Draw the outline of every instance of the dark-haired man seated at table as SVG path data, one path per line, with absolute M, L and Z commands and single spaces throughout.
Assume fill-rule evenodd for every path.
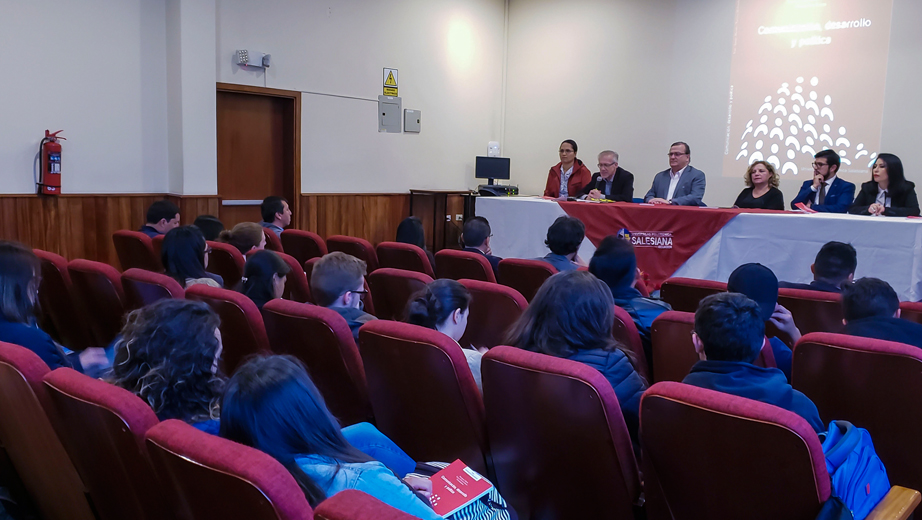
M 706 181 L 704 172 L 695 168 L 690 165 L 690 146 L 684 142 L 676 142 L 671 145 L 668 153 L 669 169 L 660 172 L 655 175 L 651 188 L 644 197 L 645 202 L 658 205 L 704 206 L 703 197 L 705 193 Z
M 852 281 L 857 265 L 857 254 L 855 248 L 849 244 L 835 241 L 831 241 L 823 245 L 817 254 L 814 262 L 811 266 L 811 271 L 814 276 L 814 281 L 808 284 L 785 282 L 779 282 L 779 288 L 786 288 L 838 293 L 844 283 Z
M 590 181 L 579 195 L 583 199 L 598 200 L 603 199 L 607 200 L 629 202 L 633 202 L 633 174 L 618 166 L 619 156 L 615 151 L 607 150 L 599 153 L 598 162 L 599 172 L 594 173 Z
M 813 179 L 804 182 L 798 194 L 791 202 L 791 209 L 797 209 L 796 204 L 801 203 L 818 212 L 846 213 L 854 200 L 855 192 L 855 185 L 837 177 L 840 164 L 840 156 L 832 150 L 823 150 L 815 154 L 813 163 L 814 175 Z
M 803 417 L 817 433 L 826 431 L 815 404 L 802 393 L 792 388 L 782 371 L 776 368 L 762 368 L 751 363 L 757 358 L 764 343 L 764 321 L 757 303 L 739 293 L 720 293 L 709 296 L 702 300 L 696 313 L 692 340 L 700 360 L 693 367 L 683 383 L 758 401 L 785 409 Z
M 865 277 L 854 282 L 843 285 L 841 294 L 846 334 L 907 344 L 922 348 L 922 325 L 900 318 L 899 299 L 896 293 L 888 283 L 880 279 Z
M 487 219 L 480 216 L 476 216 L 469 219 L 463 226 L 462 235 L 463 250 L 469 252 L 477 253 L 483 255 L 490 263 L 496 277 L 498 275 L 498 267 L 499 263 L 502 259 L 491 254 L 490 241 L 492 234 L 491 228 Z

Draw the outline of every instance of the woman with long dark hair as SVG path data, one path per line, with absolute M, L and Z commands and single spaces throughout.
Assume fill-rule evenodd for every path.
M 895 155 L 888 153 L 880 153 L 873 166 L 871 180 L 862 184 L 860 190 L 848 212 L 852 214 L 879 216 L 920 216 L 920 209 L 913 183 L 905 179 L 903 167 L 900 159 Z
M 425 251 L 429 260 L 431 268 L 435 269 L 435 260 L 434 255 L 427 249 L 424 229 L 421 221 L 418 217 L 412 216 L 404 219 L 398 226 L 395 239 L 396 242 L 410 244 L 419 247 Z
M 253 254 L 247 259 L 244 271 L 244 277 L 241 292 L 252 300 L 260 310 L 270 300 L 282 297 L 288 274 L 290 270 L 289 265 L 274 252 L 267 250 L 261 250 Z
M 177 280 L 184 289 L 190 285 L 203 284 L 218 288 L 223 287 L 223 279 L 217 275 L 206 271 L 211 250 L 207 243 L 201 230 L 194 226 L 181 226 L 171 230 L 165 235 L 162 246 L 161 258 L 166 274 Z

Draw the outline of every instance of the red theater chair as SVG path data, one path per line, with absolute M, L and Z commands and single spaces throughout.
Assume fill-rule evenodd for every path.
M 913 322 L 922 324 L 922 302 L 900 302 L 900 317 Z
M 223 344 L 223 367 L 226 375 L 231 376 L 235 370 L 247 356 L 261 352 L 266 353 L 270 351 L 269 343 L 261 314 L 253 301 L 238 292 L 198 284 L 189 287 L 186 291 L 186 299 L 206 302 L 219 316 L 221 323 L 220 327 Z
M 137 231 L 123 230 L 113 232 L 113 241 L 116 252 L 123 271 L 128 269 L 136 268 L 157 272 L 163 271 L 161 262 L 155 253 L 150 236 Z
M 343 426 L 365 421 L 374 422 L 369 399 L 365 372 L 359 352 L 347 323 L 337 312 L 326 308 L 279 299 L 275 299 L 265 305 L 262 312 L 270 344 L 274 353 L 293 355 L 303 362 L 330 410 Z
M 65 346 L 73 350 L 81 350 L 93 345 L 92 333 L 81 309 L 76 306 L 73 297 L 72 282 L 67 267 L 67 260 L 56 254 L 37 249 L 32 249 L 41 261 L 41 270 L 42 278 L 39 289 L 39 301 L 41 309 L 43 326 L 55 339 Z M 50 323 L 50 327 L 44 326 Z
M 274 458 L 260 451 L 201 431 L 179 420 L 167 420 L 151 428 L 146 435 L 146 446 L 158 475 L 168 493 L 173 518 L 212 519 L 244 518 L 250 520 L 309 520 L 314 517 L 303 492 L 287 469 Z
M 208 272 L 219 275 L 223 278 L 225 288 L 234 289 L 240 282 L 243 275 L 245 264 L 245 258 L 236 247 L 229 244 L 212 241 L 206 242 L 211 250 L 206 269 Z
M 727 291 L 727 284 L 723 282 L 676 277 L 665 280 L 660 289 L 660 298 L 669 303 L 673 310 L 694 313 L 697 309 L 700 301 L 710 295 Z
M 507 330 L 521 315 L 527 307 L 526 299 L 514 289 L 502 285 L 477 280 L 461 279 L 460 283 L 468 289 L 472 296 L 468 325 L 459 343 L 463 346 L 485 347 L 490 348 L 502 344 Z
M 329 251 L 340 251 L 365 261 L 367 265 L 367 272 L 371 273 L 379 267 L 378 260 L 375 250 L 371 243 L 364 239 L 341 235 L 335 235 L 327 238 L 326 244 Z
M 433 282 L 432 278 L 425 274 L 417 272 L 388 268 L 381 268 L 369 274 L 366 278 L 373 300 L 377 318 L 385 320 L 402 320 L 408 302 L 413 294 L 425 288 L 427 284 Z
M 841 295 L 837 293 L 797 289 L 779 288 L 778 303 L 790 311 L 798 328 L 803 335 L 812 332 L 827 332 L 838 333 L 844 331 L 844 325 L 842 321 L 844 317 L 841 305 Z
M 73 285 L 74 302 L 81 307 L 90 326 L 96 346 L 104 347 L 110 344 L 120 332 L 123 325 L 126 299 L 123 290 L 120 273 L 110 265 L 83 259 L 75 259 L 68 263 L 68 272 Z
M 578 362 L 525 351 L 514 347 L 499 346 L 486 353 L 482 361 L 482 370 L 488 435 L 494 459 L 497 486 L 521 518 L 634 518 L 634 506 L 640 503 L 641 485 L 630 436 L 612 386 L 598 371 Z
M 467 251 L 463 251 L 444 249 L 435 254 L 438 278 L 447 278 L 457 280 L 468 279 L 496 283 L 496 278 L 490 263 L 484 255 Z
M 153 250 L 156 258 L 161 264 L 161 271 L 163 267 L 162 262 L 162 246 L 164 238 L 164 235 L 161 234 L 156 236 L 151 239 Z
M 320 257 L 328 253 L 326 245 L 322 238 L 316 233 L 294 229 L 287 229 L 281 232 L 281 242 L 285 252 L 296 258 L 301 266 L 311 258 Z
M 614 308 L 614 320 L 612 333 L 615 340 L 624 345 L 634 354 L 636 361 L 635 368 L 646 381 L 652 382 L 647 358 L 638 329 L 629 313 L 616 305 Z
M 414 520 L 418 517 L 407 514 L 388 505 L 363 492 L 353 489 L 348 489 L 336 494 L 320 504 L 314 514 L 314 518 L 318 520 Z
M 366 323 L 360 330 L 360 350 L 366 373 L 370 397 L 377 427 L 416 460 L 449 461 L 460 459 L 476 471 L 488 476 L 488 452 L 485 433 L 483 401 L 461 348 L 451 338 L 437 331 L 400 322 L 380 320 Z
M 183 299 L 185 295 L 185 291 L 175 279 L 164 274 L 136 268 L 132 268 L 122 273 L 121 280 L 126 298 L 126 311 L 131 311 L 145 306 L 160 300 L 168 298 Z
M 283 252 L 277 252 L 280 258 L 289 266 L 290 270 L 287 276 L 284 292 L 282 297 L 297 302 L 303 303 L 312 302 L 308 278 L 302 266 L 294 257 Z
M 395 242 L 383 242 L 377 245 L 376 251 L 379 268 L 393 268 L 419 272 L 435 278 L 434 267 L 430 264 L 426 251 L 417 246 L 410 244 Z
M 264 234 L 266 238 L 266 242 L 265 249 L 271 250 L 277 252 L 284 252 L 283 245 L 279 236 L 275 234 L 275 232 L 267 228 L 262 228 Z
M 516 289 L 530 303 L 545 280 L 557 272 L 556 268 L 546 262 L 537 260 L 506 258 L 499 262 L 499 283 Z

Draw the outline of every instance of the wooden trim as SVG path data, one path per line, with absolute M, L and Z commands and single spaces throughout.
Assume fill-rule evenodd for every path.
M 244 93 L 269 96 L 296 99 L 300 99 L 301 91 L 296 91 L 263 87 L 226 83 L 217 82 L 216 87 L 217 91 L 221 92 Z

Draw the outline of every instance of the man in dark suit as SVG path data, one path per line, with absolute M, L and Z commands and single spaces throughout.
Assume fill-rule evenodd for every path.
M 851 183 L 838 178 L 837 173 L 841 164 L 839 155 L 831 150 L 822 150 L 816 154 L 812 165 L 814 169 L 814 178 L 804 182 L 798 194 L 791 202 L 791 209 L 799 209 L 795 206 L 800 202 L 818 212 L 846 213 L 855 196 L 855 185 Z
M 180 225 L 180 210 L 176 205 L 167 200 L 159 200 L 151 204 L 146 213 L 146 223 L 138 230 L 152 238 L 164 234 Z
M 811 270 L 814 275 L 814 281 L 808 284 L 785 282 L 780 282 L 778 287 L 839 293 L 842 285 L 852 281 L 857 265 L 857 253 L 852 245 L 840 242 L 832 241 L 823 245 L 815 258 L 815 262 L 811 266 Z
M 619 156 L 615 151 L 607 150 L 599 153 L 598 160 L 599 172 L 594 173 L 589 184 L 580 192 L 580 198 L 586 198 L 595 200 L 604 199 L 615 201 L 633 202 L 633 174 L 618 166 Z
M 703 200 L 706 184 L 705 173 L 690 166 L 690 149 L 687 143 L 677 142 L 671 145 L 668 155 L 670 168 L 656 174 L 651 188 L 644 197 L 645 202 L 655 204 L 666 204 L 692 206 L 704 206 Z
M 463 226 L 462 235 L 462 240 L 464 247 L 464 251 L 476 253 L 480 254 L 487 258 L 491 265 L 495 275 L 498 276 L 498 267 L 499 263 L 502 258 L 491 255 L 490 241 L 492 234 L 491 228 L 486 218 L 480 216 L 476 216 L 467 220 Z
M 898 342 L 922 348 L 922 325 L 900 318 L 899 300 L 897 295 L 888 283 L 879 279 L 865 277 L 842 287 L 842 303 L 846 327 L 844 332 L 850 335 Z

